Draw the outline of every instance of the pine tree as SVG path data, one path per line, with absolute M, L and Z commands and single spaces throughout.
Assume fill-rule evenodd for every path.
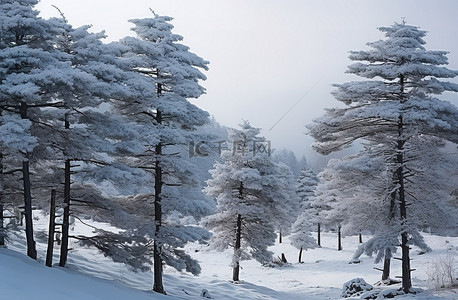
M 125 47 L 124 58 L 126 65 L 136 76 L 127 82 L 133 91 L 132 95 L 114 104 L 117 111 L 128 115 L 139 124 L 154 128 L 157 133 L 157 139 L 142 139 L 142 143 L 145 147 L 142 155 L 137 157 L 135 163 L 138 167 L 151 171 L 154 182 L 154 191 L 150 191 L 154 198 L 154 230 L 151 235 L 153 238 L 154 282 L 153 290 L 160 293 L 165 293 L 162 281 L 163 263 L 198 274 L 200 270 L 199 264 L 181 249 L 187 241 L 202 239 L 202 232 L 194 227 L 183 224 L 176 224 L 168 218 L 175 211 L 187 214 L 191 211 L 192 196 L 188 201 L 183 200 L 184 188 L 197 184 L 192 171 L 192 165 L 183 157 L 178 149 L 194 139 L 193 130 L 208 121 L 208 114 L 189 102 L 188 98 L 197 98 L 206 91 L 198 82 L 207 78 L 200 70 L 207 70 L 208 62 L 191 52 L 188 47 L 180 43 L 183 38 L 172 32 L 173 26 L 169 23 L 173 18 L 158 15 L 153 12 L 155 17 L 129 20 L 135 25 L 133 29 L 137 36 L 136 38 L 127 37 L 121 40 L 121 45 Z M 198 206 L 203 204 L 198 196 L 193 203 Z M 195 210 L 196 217 L 203 210 Z
M 52 89 L 54 85 L 66 84 L 69 80 L 68 76 L 69 70 L 65 55 L 53 47 L 53 27 L 51 23 L 38 17 L 38 12 L 34 8 L 38 1 L 32 0 L 23 1 L 4 1 L 0 3 L 0 25 L 2 29 L 0 36 L 0 66 L 2 70 L 0 80 L 0 107 L 1 125 L 10 128 L 9 132 L 14 134 L 16 140 L 23 140 L 29 146 L 32 139 L 38 140 L 38 133 L 43 120 L 46 116 L 42 114 L 43 109 L 55 107 L 60 105 L 59 101 L 54 98 L 60 92 Z M 15 152 L 3 153 L 3 156 L 11 156 L 5 160 L 13 163 L 12 170 L 21 169 L 23 184 L 24 212 L 26 223 L 27 253 L 31 257 L 36 259 L 36 250 L 33 235 L 32 206 L 32 188 L 30 172 L 30 163 L 33 159 L 33 148 L 25 146 L 22 153 Z M 7 140 L 1 148 L 11 148 L 11 140 Z M 18 125 L 24 128 L 25 132 L 18 131 Z M 18 168 L 21 160 L 23 166 Z M 18 122 L 18 117 L 24 121 Z
M 436 78 L 452 78 L 458 75 L 458 71 L 450 70 L 442 66 L 448 63 L 445 51 L 431 51 L 424 48 L 426 32 L 417 27 L 404 24 L 395 24 L 391 26 L 379 28 L 387 38 L 369 44 L 371 50 L 350 52 L 350 59 L 357 62 L 349 66 L 348 72 L 371 80 L 355 81 L 337 85 L 337 90 L 332 94 L 347 107 L 329 109 L 324 116 L 309 127 L 310 133 L 316 140 L 315 149 L 325 154 L 350 146 L 354 141 L 361 139 L 386 146 L 387 151 L 383 154 L 391 169 L 388 175 L 395 188 L 389 192 L 398 206 L 398 217 L 392 221 L 390 236 L 400 240 L 402 256 L 402 285 L 404 292 L 409 293 L 411 286 L 409 244 L 423 245 L 424 243 L 408 212 L 408 206 L 417 200 L 411 196 L 408 182 L 417 179 L 408 177 L 414 175 L 409 165 L 418 158 L 410 154 L 415 148 L 414 138 L 421 137 L 427 140 L 435 138 L 447 140 L 456 143 L 458 139 L 458 109 L 448 102 L 440 100 L 434 96 L 446 91 L 458 91 L 458 85 L 448 82 L 440 81 Z M 436 151 L 440 151 L 440 145 L 436 145 Z M 390 219 L 390 214 L 386 214 L 385 218 Z
M 273 221 L 272 216 L 279 220 L 288 220 L 285 202 L 288 185 L 283 184 L 281 177 L 281 166 L 272 162 L 268 154 L 256 146 L 267 142 L 264 137 L 259 136 L 260 130 L 251 126 L 246 120 L 239 130 L 234 129 L 229 131 L 229 140 L 233 145 L 232 151 L 228 149 L 222 153 L 223 162 L 215 162 L 214 169 L 210 170 L 212 178 L 208 180 L 205 190 L 208 196 L 216 198 L 217 203 L 216 214 L 204 219 L 203 224 L 208 228 L 212 230 L 214 234 L 210 243 L 215 249 L 221 251 L 230 248 L 234 251 L 232 263 L 233 273 L 232 278 L 235 282 L 240 280 L 240 261 L 251 257 L 262 263 L 267 263 L 271 261 L 272 253 L 266 249 L 275 242 L 275 228 L 281 223 Z
M 302 251 L 310 248 L 314 248 L 317 244 L 316 240 L 311 235 L 313 225 L 312 214 L 312 200 L 314 196 L 316 187 L 319 181 L 315 171 L 305 166 L 301 171 L 298 180 L 297 179 L 296 193 L 299 198 L 300 204 L 299 211 L 301 212 L 292 226 L 291 232 L 292 234 L 290 239 L 293 246 L 299 249 L 299 256 L 298 261 L 301 262 L 302 255 Z

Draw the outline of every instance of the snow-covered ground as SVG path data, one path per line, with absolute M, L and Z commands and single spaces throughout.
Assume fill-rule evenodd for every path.
M 344 251 L 337 251 L 337 241 L 334 233 L 325 233 L 322 238 L 322 248 L 304 251 L 302 264 L 297 263 L 298 250 L 289 245 L 287 236 L 282 244 L 278 244 L 271 248 L 275 255 L 285 254 L 290 263 L 281 267 L 272 267 L 262 266 L 254 261 L 244 261 L 241 265 L 241 282 L 237 284 L 231 283 L 230 252 L 217 253 L 205 245 L 191 244 L 186 249 L 201 262 L 202 274 L 198 277 L 177 272 L 170 268 L 165 269 L 164 284 L 168 297 L 151 292 L 152 280 L 152 273 L 134 273 L 123 265 L 112 262 L 93 249 L 76 247 L 69 255 L 68 267 L 63 269 L 56 266 L 52 268 L 44 267 L 45 253 L 44 244 L 38 243 L 39 258 L 37 262 L 26 257 L 24 242 L 14 239 L 14 244 L 5 249 L 0 249 L 0 299 L 130 299 L 202 299 L 201 294 L 203 289 L 207 289 L 213 299 L 311 299 L 340 299 L 343 283 L 351 279 L 359 277 L 372 285 L 380 279 L 381 273 L 373 268 L 375 265 L 372 258 L 363 256 L 360 264 L 348 264 L 358 244 L 358 238 L 354 236 L 344 238 L 343 243 Z M 411 250 L 412 266 L 417 270 L 412 273 L 414 287 L 426 290 L 422 294 L 401 296 L 395 299 L 458 299 L 458 289 L 451 289 L 436 291 L 429 289 L 427 269 L 435 259 L 449 255 L 457 258 L 458 250 L 458 238 L 440 237 L 425 234 L 425 239 L 434 251 L 431 253 L 421 254 L 415 248 Z M 400 262 L 395 259 L 392 263 L 392 277 L 400 274 Z M 455 270 L 458 270 L 458 259 L 455 258 Z M 385 288 L 397 288 L 393 286 Z

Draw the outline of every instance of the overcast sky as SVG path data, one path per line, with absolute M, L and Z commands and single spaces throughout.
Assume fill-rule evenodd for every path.
M 73 26 L 93 24 L 93 31 L 106 30 L 109 42 L 131 34 L 128 19 L 135 18 L 151 17 L 150 7 L 158 14 L 173 17 L 174 32 L 184 37 L 183 43 L 189 46 L 192 51 L 210 62 L 210 69 L 206 74 L 209 79 L 201 84 L 207 89 L 207 94 L 193 102 L 210 113 L 223 125 L 235 127 L 244 119 L 263 129 L 262 134 L 272 141 L 272 147 L 279 149 L 285 147 L 294 151 L 298 155 L 305 154 L 312 166 L 318 157 L 310 149 L 311 138 L 305 136 L 305 125 L 323 114 L 323 108 L 339 105 L 330 94 L 332 84 L 345 82 L 355 78 L 344 73 L 348 64 L 348 51 L 366 49 L 365 44 L 384 37 L 376 28 L 405 20 L 407 24 L 415 25 L 429 32 L 425 40 L 427 49 L 449 51 L 449 68 L 458 69 L 458 0 L 385 0 L 381 1 L 361 0 L 150 0 L 131 0 L 127 1 L 111 0 L 42 0 L 37 7 L 42 13 L 42 17 L 58 16 L 57 12 L 51 5 L 59 7 Z M 447 99 L 458 105 L 458 95 L 444 95 Z

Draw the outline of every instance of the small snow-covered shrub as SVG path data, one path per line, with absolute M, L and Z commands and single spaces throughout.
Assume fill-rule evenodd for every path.
M 343 284 L 341 297 L 346 298 L 363 294 L 365 292 L 369 291 L 373 289 L 372 285 L 366 283 L 364 279 L 360 278 L 355 278 Z
M 366 292 L 361 295 L 360 299 L 379 299 L 394 298 L 399 295 L 403 295 L 405 293 L 401 290 L 392 289 L 382 290 L 379 289 L 367 292 Z
M 450 254 L 444 256 L 440 256 L 435 259 L 431 261 L 426 271 L 428 276 L 428 283 L 430 287 L 436 290 L 453 286 L 457 284 L 455 277 L 454 257 Z

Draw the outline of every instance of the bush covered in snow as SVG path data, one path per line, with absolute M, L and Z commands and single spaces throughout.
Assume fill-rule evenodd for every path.
M 360 295 L 367 291 L 371 291 L 373 289 L 372 285 L 366 283 L 364 279 L 360 278 L 355 278 L 351 280 L 345 283 L 344 283 L 341 296 L 342 297 L 346 298 L 351 297 L 356 295 Z
M 402 290 L 390 289 L 386 290 L 373 290 L 365 293 L 361 295 L 360 299 L 378 299 L 393 298 L 398 295 L 403 295 L 404 293 Z
M 440 256 L 434 259 L 430 264 L 427 269 L 428 281 L 430 288 L 437 290 L 458 285 L 458 281 L 456 280 L 454 258 L 453 254 L 449 254 L 445 256 Z

